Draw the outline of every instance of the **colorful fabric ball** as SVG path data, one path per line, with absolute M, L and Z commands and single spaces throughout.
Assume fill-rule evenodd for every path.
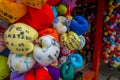
M 26 74 L 27 73 L 22 73 L 22 74 L 15 72 L 11 72 L 10 76 L 10 80 L 24 80 L 24 78 Z
M 42 66 L 46 66 L 50 64 L 55 60 L 58 58 L 60 51 L 60 47 L 58 41 L 57 43 L 54 37 L 53 39 L 53 37 L 49 35 L 46 35 L 39 38 L 39 44 L 35 46 L 33 53 L 33 55 L 36 61 Z
M 67 56 L 70 54 L 70 50 L 69 49 L 64 47 L 60 47 L 60 51 L 62 55 Z
M 65 56 L 61 56 L 59 59 L 59 64 L 61 65 L 65 63 L 66 63 L 67 59 L 67 57 Z
M 52 80 L 52 78 L 46 69 L 42 67 L 38 67 L 40 68 L 32 69 L 26 73 L 26 75 L 24 79 L 25 80 Z
M 59 34 L 62 34 L 66 32 L 68 28 L 68 23 L 66 17 L 62 16 L 57 16 L 59 17 L 56 17 L 53 23 L 53 28 L 55 28 Z
M 74 69 L 72 65 L 70 64 L 64 63 L 60 69 L 60 75 L 63 80 L 72 80 L 74 77 Z
M 11 51 L 16 54 L 27 54 L 33 51 L 34 46 L 33 42 L 36 38 L 37 40 L 38 35 L 37 31 L 28 25 L 23 23 L 16 23 L 12 25 L 5 31 L 4 36 L 5 34 L 4 38 L 7 48 L 11 50 L 9 51 Z
M 55 6 L 52 6 L 52 9 L 54 14 L 54 18 L 56 18 L 58 15 L 58 13 Z
M 32 54 L 25 55 L 13 54 L 9 54 L 8 61 L 9 68 L 10 68 L 12 72 L 23 73 L 27 72 L 28 71 L 34 66 L 35 62 L 35 60 L 33 58 Z
M 85 36 L 80 35 L 79 37 L 81 41 L 80 42 L 80 46 L 79 44 L 78 50 L 82 49 L 85 45 L 86 41 L 84 37 Z
M 60 76 L 60 69 L 58 68 L 56 68 L 52 66 L 47 66 L 48 71 L 52 78 L 52 80 L 59 80 Z
M 0 70 L 0 80 L 4 80 L 2 79 L 8 78 L 6 77 L 10 74 L 10 70 L 7 64 L 7 59 L 8 61 L 7 57 L 5 57 L 1 55 L 0 56 L 0 65 L 1 63 Z
M 28 8 L 30 16 L 32 21 L 30 23 L 26 23 L 28 24 L 37 30 L 38 32 L 43 30 L 49 27 L 51 27 L 52 23 L 54 19 L 54 16 L 51 6 L 47 4 L 46 4 L 40 9 L 36 9 L 29 7 L 29 10 Z M 23 17 L 23 19 L 24 19 L 24 18 Z
M 46 36 L 44 35 L 49 35 L 55 38 L 56 41 L 59 42 L 59 36 L 56 30 L 52 28 L 47 28 L 39 32 L 39 37 Z
M 75 33 L 71 31 L 70 32 L 62 34 L 60 37 L 60 42 L 61 46 L 69 49 L 69 50 L 73 50 L 78 48 L 80 44 L 80 40 L 81 41 L 78 35 Z
M 47 28 L 48 28 L 52 27 L 52 23 L 54 20 L 54 14 L 52 9 L 50 5 L 46 4 L 44 4 L 44 5 L 41 9 L 37 9 L 30 7 L 28 7 L 28 13 L 23 17 L 16 22 L 21 22 L 29 25 L 35 29 L 39 32 Z
M 81 55 L 79 54 L 73 53 L 75 54 L 71 54 L 69 57 L 70 62 L 74 68 L 80 68 L 83 64 L 83 59 Z
M 0 0 L 0 13 L 1 17 L 2 17 L 8 21 L 9 22 L 13 23 L 22 17 L 27 13 L 27 7 L 23 4 L 19 4 L 14 1 L 10 0 Z
M 58 14 L 63 15 L 65 15 L 67 12 L 67 8 L 64 4 L 60 4 L 56 6 L 56 7 Z
M 78 34 L 79 35 L 86 34 L 84 33 L 88 32 L 88 22 L 84 17 L 80 16 L 74 16 L 73 19 L 72 21 L 71 19 L 70 30 Z

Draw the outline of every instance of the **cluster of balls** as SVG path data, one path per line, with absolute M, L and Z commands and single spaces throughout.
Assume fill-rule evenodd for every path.
M 108 5 L 106 7 L 106 11 L 104 13 L 104 23 L 103 27 L 104 25 L 103 40 L 103 58 L 104 62 L 110 64 L 111 67 L 114 68 L 118 68 L 120 65 L 120 2 L 119 0 L 115 0 L 114 2 L 114 0 L 110 0 Z
M 94 46 L 95 32 L 94 34 L 95 30 L 96 25 L 95 27 L 96 23 L 95 25 L 96 18 L 97 6 L 97 2 L 92 2 L 84 4 L 79 4 L 73 8 L 72 12 L 71 13 L 72 16 L 82 16 L 86 18 L 88 20 L 89 24 L 88 32 L 85 34 L 84 34 L 86 41 L 86 43 L 83 49 L 79 50 L 81 51 L 79 52 L 83 54 L 85 59 L 88 60 L 90 60 L 90 57 L 93 57 L 91 55 L 93 54 Z
M 83 63 L 83 59 L 81 55 L 79 53 L 75 53 L 74 50 L 80 50 L 84 47 L 86 42 L 84 36 L 82 36 L 88 32 L 88 22 L 84 17 L 80 16 L 71 16 L 70 14 L 77 0 L 24 0 L 0 0 L 0 30 L 0 64 L 2 65 L 0 68 L 0 80 L 1 80 L 5 79 L 9 74 L 10 76 L 10 80 L 63 80 L 70 80 L 74 79 L 74 73 L 75 69 L 82 67 Z M 8 50 L 6 53 L 6 49 Z

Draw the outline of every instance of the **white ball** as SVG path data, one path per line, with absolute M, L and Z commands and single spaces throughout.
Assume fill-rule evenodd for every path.
M 28 71 L 34 66 L 35 62 L 35 61 L 32 54 L 25 55 L 13 54 L 9 54 L 8 61 L 9 68 L 10 68 L 12 72 L 14 72 L 23 73 Z
M 36 45 L 33 51 L 33 55 L 36 61 L 42 66 L 46 66 L 50 64 L 55 60 L 58 58 L 60 51 L 60 47 L 58 42 L 56 42 L 56 41 L 53 37 L 49 35 L 46 35 L 39 38 L 39 45 Z
M 66 17 L 62 16 L 57 16 L 59 17 L 56 17 L 53 23 L 53 28 L 55 28 L 59 34 L 62 34 L 66 32 L 68 27 L 68 25 Z

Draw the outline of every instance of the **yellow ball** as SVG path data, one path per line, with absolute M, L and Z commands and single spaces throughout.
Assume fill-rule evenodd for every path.
M 66 17 L 67 19 L 72 20 L 73 17 L 71 15 L 67 15 Z
M 114 0 L 110 0 L 109 5 L 113 5 Z
M 37 40 L 38 34 L 38 32 L 30 26 L 26 24 L 22 23 L 16 23 L 12 25 L 5 31 L 4 36 L 5 34 L 4 38 L 6 45 L 10 51 L 14 52 L 12 53 L 21 54 L 27 54 L 33 51 L 34 46 L 33 42 L 36 38 Z
M 110 17 L 108 16 L 106 16 L 105 21 L 109 21 L 110 19 Z
M 108 34 L 108 32 L 104 32 L 104 35 L 107 36 Z
M 118 19 L 118 23 L 120 23 L 120 19 Z
M 108 53 L 111 53 L 111 50 L 107 50 Z
M 120 65 L 117 64 L 113 64 L 113 67 L 116 68 Z
M 81 40 L 78 35 L 74 32 L 70 31 L 70 32 L 62 34 L 60 37 L 60 42 L 61 46 L 62 46 L 71 50 L 75 49 L 79 49 L 78 48 L 80 45 Z

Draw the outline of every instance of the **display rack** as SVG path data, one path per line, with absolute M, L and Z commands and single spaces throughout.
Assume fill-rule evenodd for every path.
M 100 60 L 102 44 L 101 45 L 102 41 L 102 27 L 103 29 L 102 25 L 103 19 L 104 8 L 105 0 L 86 0 L 82 1 L 83 0 L 78 0 L 77 3 L 78 4 L 83 4 L 91 2 L 95 2 L 96 1 L 97 3 L 97 9 L 96 24 L 95 36 L 94 49 L 92 63 L 92 68 L 87 70 L 83 73 L 82 80 L 98 80 L 98 77 L 100 65 Z

